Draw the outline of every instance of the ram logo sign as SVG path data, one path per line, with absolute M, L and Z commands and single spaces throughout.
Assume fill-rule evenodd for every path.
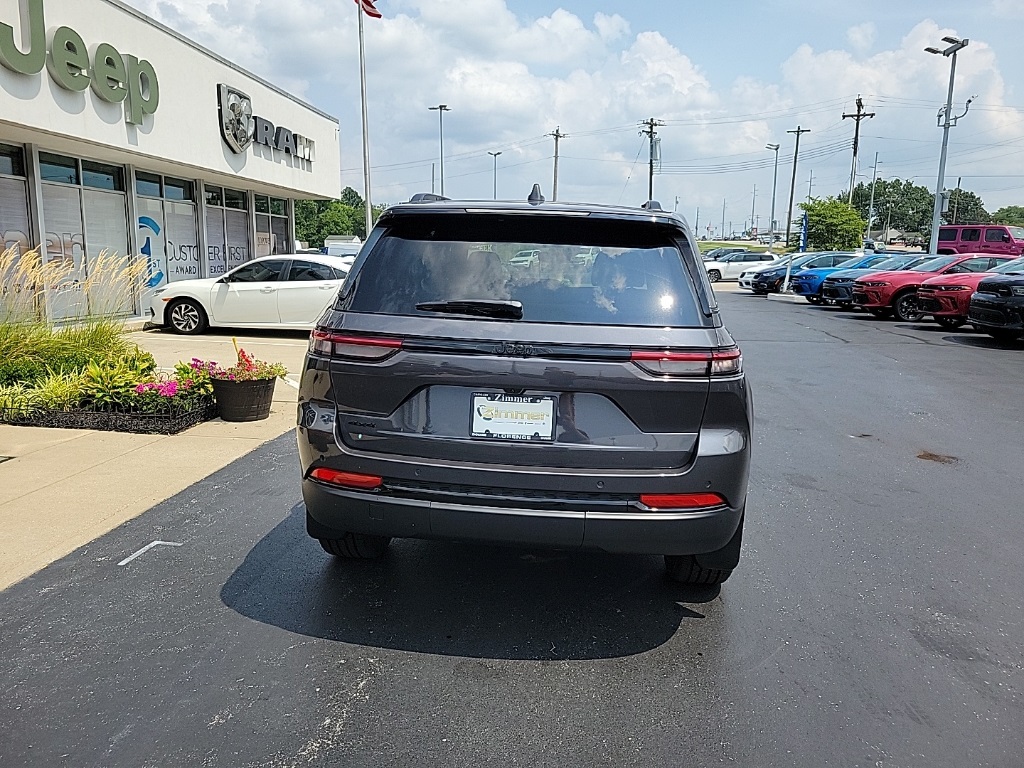
M 249 96 L 234 88 L 225 84 L 218 86 L 222 135 L 226 144 L 237 154 L 243 153 L 253 144 L 269 147 L 311 163 L 315 160 L 315 142 L 284 127 L 274 125 L 271 121 L 253 114 L 252 102 Z

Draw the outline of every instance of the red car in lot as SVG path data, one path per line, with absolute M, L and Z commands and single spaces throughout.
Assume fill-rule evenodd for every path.
M 1024 274 L 1024 258 L 1018 258 L 993 268 L 989 272 L 945 274 L 927 279 L 918 289 L 918 307 L 924 314 L 931 314 L 935 321 L 944 327 L 951 329 L 958 328 L 967 322 L 971 297 L 982 280 L 994 273 L 1003 274 Z
M 887 317 L 891 315 L 904 322 L 919 322 L 925 315 L 918 305 L 917 292 L 926 279 L 940 275 L 986 272 L 1013 259 L 1008 255 L 969 254 L 938 256 L 908 270 L 880 272 L 870 274 L 856 280 L 853 286 L 853 300 L 855 305 L 868 310 L 877 317 Z

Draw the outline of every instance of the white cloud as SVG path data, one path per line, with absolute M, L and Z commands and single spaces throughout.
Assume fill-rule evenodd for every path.
M 873 46 L 876 33 L 876 29 L 874 24 L 870 22 L 866 22 L 847 29 L 847 39 L 852 46 L 858 51 L 867 51 Z
M 510 12 L 508 0 L 388 0 L 384 20 L 365 22 L 375 200 L 396 201 L 430 186 L 431 160 L 437 156 L 437 117 L 426 108 L 443 101 L 453 109 L 444 119 L 446 193 L 489 197 L 493 164 L 487 150 L 502 150 L 498 163 L 499 194 L 525 196 L 534 180 L 549 191 L 553 141 L 545 136 L 558 126 L 571 137 L 562 143 L 560 198 L 637 202 L 646 192 L 643 145 L 636 123 L 651 116 L 667 122 L 659 129 L 665 166 L 749 163 L 764 165 L 741 173 L 668 174 L 656 178 L 656 192 L 665 201 L 678 194 L 685 205 L 720 205 L 725 196 L 730 210 L 750 212 L 750 189 L 756 182 L 761 202 L 772 183 L 765 142 L 782 142 L 781 160 L 791 154 L 793 137 L 785 133 L 800 124 L 813 130 L 802 138 L 801 178 L 813 168 L 819 194 L 840 192 L 848 178 L 852 121 L 841 119 L 859 92 L 877 117 L 862 124 L 862 168 L 878 149 L 884 175 L 917 176 L 919 183 L 933 184 L 939 137 L 934 116 L 945 95 L 949 60 L 923 53 L 923 48 L 954 32 L 926 20 L 909 29 L 896 46 L 875 50 L 875 27 L 869 22 L 847 29 L 848 50 L 797 46 L 779 65 L 762 52 L 751 58 L 751 71 L 731 82 L 715 82 L 678 42 L 649 29 L 634 33 L 623 16 L 597 13 L 589 22 L 561 8 L 539 18 L 524 18 Z M 361 190 L 358 73 L 354 4 L 293 0 L 286 15 L 278 5 L 244 0 L 130 0 L 133 4 L 229 58 L 339 116 L 342 123 L 343 182 Z M 1002 155 L 1024 147 L 1024 113 L 1006 106 L 1006 88 L 993 50 L 976 38 L 958 59 L 956 101 L 976 93 L 980 97 L 951 137 L 950 174 L 981 175 L 1006 172 Z M 780 165 L 780 200 L 788 188 L 788 163 Z

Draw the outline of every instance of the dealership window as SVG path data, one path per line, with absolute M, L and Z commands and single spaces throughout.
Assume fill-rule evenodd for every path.
M 282 199 L 260 195 L 255 195 L 257 255 L 261 256 L 282 254 L 291 252 L 289 235 L 290 231 L 286 201 Z
M 44 152 L 39 152 L 39 162 L 42 190 L 45 253 L 47 261 L 62 261 L 73 268 L 69 278 L 60 285 L 52 288 L 48 295 L 50 318 L 65 319 L 85 314 L 118 314 L 135 312 L 135 297 L 124 296 L 98 286 L 88 295 L 83 295 L 83 287 L 92 267 L 102 255 L 123 256 L 129 253 L 129 236 L 123 167 Z
M 170 282 L 201 277 L 201 268 L 196 207 L 194 203 L 194 186 L 192 182 L 143 171 L 135 171 L 136 208 L 138 219 L 139 251 L 149 261 L 147 293 Z M 147 306 L 147 298 L 144 294 L 143 306 Z
M 207 264 L 207 275 L 212 276 L 220 275 L 249 260 L 251 256 L 249 241 L 248 194 L 243 191 L 214 186 L 204 185 L 204 198 L 206 202 Z
M 25 172 L 24 152 L 21 147 L 0 144 L 0 252 L 14 247 L 20 253 L 29 250 L 32 245 L 30 236 L 28 194 Z

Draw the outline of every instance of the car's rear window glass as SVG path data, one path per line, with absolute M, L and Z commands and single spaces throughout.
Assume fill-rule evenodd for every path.
M 641 222 L 536 215 L 443 214 L 431 216 L 409 215 L 395 216 L 342 294 L 341 308 L 358 312 L 418 316 L 433 315 L 431 311 L 417 309 L 418 304 L 464 300 L 493 300 L 522 302 L 524 322 L 577 323 L 585 324 L 696 327 L 707 323 L 693 284 L 683 265 L 685 240 L 677 240 L 679 232 L 670 227 Z

